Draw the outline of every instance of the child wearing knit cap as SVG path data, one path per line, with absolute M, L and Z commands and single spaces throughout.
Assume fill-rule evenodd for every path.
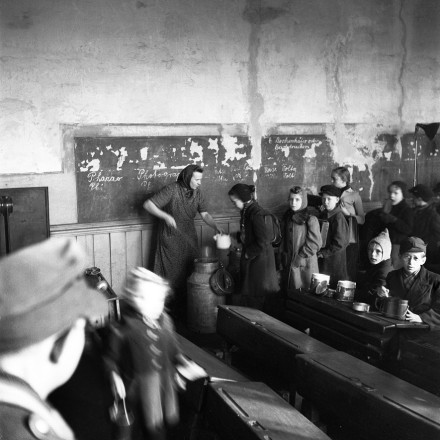
M 374 307 L 376 299 L 378 298 L 377 291 L 380 286 L 385 286 L 388 273 L 394 269 L 391 262 L 391 255 L 392 245 L 390 239 L 388 230 L 386 229 L 376 237 L 371 240 L 368 245 L 368 252 L 369 265 L 365 274 L 357 284 L 360 288 L 356 291 L 355 300 L 367 303 Z
M 110 339 L 107 364 L 116 395 L 120 398 L 127 398 L 127 407 L 135 413 L 135 420 L 130 438 L 157 439 L 165 439 L 167 429 L 177 424 L 179 420 L 179 413 L 177 397 L 177 387 L 183 385 L 176 382 L 179 365 L 185 368 L 195 364 L 186 360 L 180 353 L 171 318 L 164 310 L 165 301 L 170 292 L 169 284 L 161 277 L 141 267 L 131 269 L 128 275 L 126 285 L 121 296 L 123 300 L 122 311 L 122 322 L 113 329 Z
M 414 221 L 414 213 L 412 209 L 405 200 L 407 193 L 407 185 L 402 181 L 392 181 L 387 189 L 389 196 L 384 202 L 382 208 L 370 211 L 367 215 L 365 224 L 363 228 L 364 240 L 366 243 L 380 231 L 387 227 L 392 245 L 391 259 L 394 267 L 396 269 L 401 267 L 401 261 L 399 255 L 401 241 L 407 238 L 412 232 Z

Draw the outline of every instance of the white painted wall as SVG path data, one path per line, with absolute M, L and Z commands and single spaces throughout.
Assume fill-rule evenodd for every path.
M 254 140 L 254 166 L 258 168 L 261 152 L 259 137 L 278 124 L 295 123 L 329 123 L 327 134 L 335 143 L 335 159 L 347 163 L 371 163 L 374 159 L 362 156 L 354 146 L 360 143 L 373 150 L 376 134 L 382 131 L 397 133 L 412 131 L 416 122 L 432 122 L 440 118 L 440 3 L 436 0 L 271 0 L 1 0 L 0 5 L 0 186 L 49 186 L 51 224 L 76 223 L 76 191 L 69 146 L 64 140 L 64 125 L 87 125 L 94 134 L 102 133 L 102 124 L 246 123 Z M 344 123 L 360 124 L 351 134 Z

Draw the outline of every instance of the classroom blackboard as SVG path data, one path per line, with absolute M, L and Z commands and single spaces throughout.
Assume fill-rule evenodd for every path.
M 324 134 L 312 135 L 273 135 L 262 138 L 262 165 L 259 172 L 257 189 L 259 202 L 266 208 L 277 213 L 287 207 L 287 200 L 290 188 L 295 185 L 307 187 L 314 187 L 321 182 L 329 182 L 331 170 L 334 164 L 332 152 L 329 139 Z
M 189 164 L 200 164 L 204 169 L 203 179 L 201 189 L 207 201 L 210 213 L 226 215 L 237 214 L 229 199 L 227 192 L 234 183 L 240 181 L 252 181 L 252 171 L 248 163 L 251 153 L 249 138 L 245 136 L 168 136 L 170 137 L 76 137 L 74 151 L 77 194 L 78 223 L 84 223 L 144 218 L 149 218 L 142 206 L 147 199 L 165 185 L 175 181 L 181 170 Z

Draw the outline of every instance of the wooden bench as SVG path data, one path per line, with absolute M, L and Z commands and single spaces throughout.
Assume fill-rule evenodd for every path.
M 325 434 L 298 411 L 286 402 L 265 384 L 258 382 L 218 382 L 209 384 L 206 405 L 206 415 L 211 425 L 221 434 L 223 439 L 238 440 L 297 440 L 301 439 L 314 440 L 326 440 L 330 438 Z
M 440 334 L 437 332 L 430 332 L 418 337 L 409 339 L 401 338 L 400 349 L 401 358 L 400 361 L 400 377 L 440 397 Z
M 290 392 L 290 400 L 293 404 L 295 398 L 296 364 L 295 358 L 298 354 L 321 353 L 335 352 L 335 349 L 280 321 L 256 309 L 236 306 L 218 306 L 217 333 L 224 337 L 226 341 L 239 347 L 248 355 L 262 363 L 270 373 L 286 381 Z
M 352 438 L 360 439 L 391 440 L 438 440 L 440 436 L 440 398 L 354 357 L 342 352 L 334 352 L 322 354 L 303 355 L 297 356 L 298 391 L 304 398 L 316 406 L 319 411 L 328 415 L 330 420 L 342 426 L 353 433 Z M 332 436 L 331 428 L 327 432 Z

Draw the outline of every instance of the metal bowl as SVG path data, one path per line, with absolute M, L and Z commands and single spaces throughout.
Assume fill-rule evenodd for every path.
M 369 304 L 361 302 L 353 302 L 352 309 L 359 312 L 369 312 L 370 306 Z

